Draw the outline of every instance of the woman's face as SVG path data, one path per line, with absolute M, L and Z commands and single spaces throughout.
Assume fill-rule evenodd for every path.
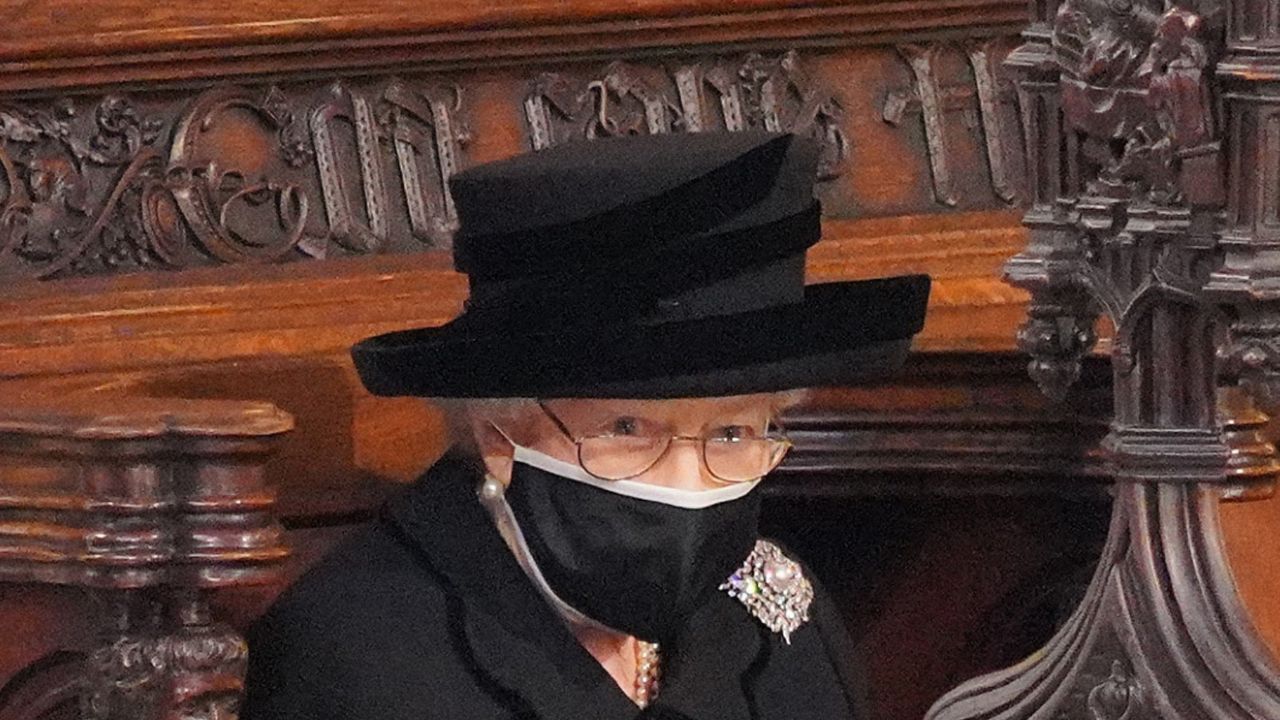
M 716 398 L 690 398 L 651 400 L 601 399 L 551 399 L 543 402 L 574 437 L 606 433 L 637 433 L 647 435 L 718 436 L 746 431 L 762 435 L 774 413 L 778 397 L 773 394 L 753 394 Z M 546 412 L 535 403 L 529 403 L 499 417 L 473 414 L 472 425 L 489 471 L 504 482 L 509 480 L 512 448 L 504 433 L 517 443 L 564 461 L 577 464 L 577 448 Z M 722 487 L 724 482 L 712 476 L 701 460 L 698 442 L 674 440 L 654 466 L 629 480 L 688 490 L 701 490 Z M 503 430 L 499 434 L 489 422 Z

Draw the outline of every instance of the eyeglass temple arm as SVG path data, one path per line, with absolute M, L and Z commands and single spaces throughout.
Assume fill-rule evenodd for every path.
M 576 445 L 580 441 L 571 433 L 567 427 L 545 404 L 541 399 L 537 399 L 537 404 L 552 421 L 563 435 Z

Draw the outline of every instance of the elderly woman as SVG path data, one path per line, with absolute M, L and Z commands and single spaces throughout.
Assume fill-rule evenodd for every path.
M 456 266 L 470 279 L 471 295 L 464 315 L 444 326 L 371 337 L 352 351 L 363 382 L 374 394 L 425 396 L 444 406 L 456 445 L 364 531 L 344 544 L 291 587 L 251 631 L 246 720 L 542 719 L 827 720 L 863 717 L 853 650 L 829 601 L 795 558 L 758 534 L 759 486 L 791 448 L 777 415 L 803 395 L 795 388 L 860 382 L 898 366 L 923 318 L 929 282 L 921 277 L 803 286 L 804 254 L 821 233 L 812 189 L 817 149 L 794 135 L 726 133 L 597 140 L 481 166 L 455 176 L 451 184 L 462 224 L 454 248 Z

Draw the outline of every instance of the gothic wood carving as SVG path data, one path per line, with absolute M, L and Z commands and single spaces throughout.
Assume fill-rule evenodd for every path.
M 375 82 L 257 87 L 215 86 L 179 106 L 157 95 L 81 97 L 0 105 L 0 278 L 51 278 L 153 268 L 180 268 L 223 263 L 250 263 L 382 252 L 405 252 L 448 245 L 457 219 L 446 181 L 461 165 L 461 149 L 469 140 L 460 88 L 389 79 Z
M 1210 290 L 1233 310 L 1232 345 L 1225 353 L 1228 370 L 1239 374 L 1249 387 L 1274 408 L 1280 400 L 1280 291 L 1280 263 L 1274 250 L 1280 238 L 1280 155 L 1280 93 L 1276 87 L 1277 71 L 1270 59 L 1280 39 L 1280 29 L 1274 21 L 1275 8 L 1266 0 L 1239 0 L 1229 5 L 1226 55 L 1216 67 L 1230 135 L 1225 220 L 1219 239 L 1225 258 L 1211 278 Z
M 891 89 L 886 95 L 881 110 L 881 119 L 895 127 L 903 126 L 911 116 L 918 116 L 923 127 L 925 146 L 928 154 L 935 200 L 947 206 L 959 205 L 961 194 L 953 168 L 957 160 L 948 132 L 948 115 L 959 113 L 967 130 L 981 136 L 992 192 L 1007 203 L 1018 199 L 1022 173 L 1021 142 L 1013 122 L 1013 93 L 997 72 L 998 63 L 1007 46 L 1000 40 L 967 41 L 961 48 L 973 80 L 957 83 L 944 83 L 941 62 L 953 49 L 950 45 L 939 43 L 902 45 L 897 50 L 910 69 L 913 81 L 909 87 Z
M 465 150 L 471 139 L 464 85 L 416 76 L 257 85 L 221 85 L 188 91 L 149 91 L 13 100 L 0 104 L 0 277 L 12 281 L 229 264 L 278 263 L 294 260 L 447 249 L 458 220 L 447 182 L 466 163 Z M 616 60 L 593 73 L 585 63 L 534 75 L 522 103 L 505 109 L 513 124 L 523 119 L 534 151 L 564 142 L 635 133 L 736 131 L 753 128 L 804 133 L 820 141 L 820 177 L 829 182 L 845 173 L 854 148 L 841 89 L 810 70 L 795 50 L 780 53 L 684 57 L 666 62 Z M 1014 199 L 1023 174 L 1008 88 L 993 72 L 1008 41 L 977 39 L 956 44 L 901 46 L 916 81 L 887 94 L 881 114 L 896 126 L 921 117 L 936 198 L 951 206 L 962 201 L 955 174 L 975 160 L 985 164 L 994 198 Z M 937 58 L 950 56 L 965 78 L 958 84 L 941 83 Z M 961 132 L 975 138 L 977 153 L 971 160 Z
M 1052 395 L 1065 395 L 1093 341 L 1092 325 L 1100 312 L 1113 324 L 1114 423 L 1106 442 L 1115 481 L 1115 501 L 1109 539 L 1085 599 L 1044 650 L 1013 668 L 971 681 L 939 700 L 929 713 L 930 720 L 1054 717 L 1070 720 L 1257 720 L 1280 717 L 1280 672 L 1259 640 L 1236 593 L 1218 527 L 1219 502 L 1246 499 L 1271 493 L 1280 467 L 1261 430 L 1266 420 L 1216 357 L 1229 349 L 1230 320 L 1248 300 L 1239 296 L 1223 302 L 1221 252 L 1226 246 L 1249 250 L 1264 239 L 1243 231 L 1228 241 L 1219 212 L 1267 179 L 1241 174 L 1237 155 L 1226 172 L 1214 74 L 1224 46 L 1223 13 L 1215 3 L 1064 0 L 1031 4 L 1034 23 L 1007 64 L 1016 74 L 1030 161 L 1031 207 L 1026 216 L 1029 247 L 1006 265 L 1007 279 L 1033 292 L 1031 314 L 1020 338 L 1038 382 Z M 1227 174 L 1237 181 L 1225 192 Z
M 814 137 L 822 148 L 819 166 L 820 179 L 829 180 L 839 176 L 842 164 L 850 154 L 850 142 L 840 126 L 844 110 L 832 92 L 821 87 L 805 72 L 798 52 L 790 51 L 774 57 L 753 53 L 736 60 L 716 58 L 663 67 L 614 62 L 606 67 L 599 76 L 582 79 L 563 73 L 544 73 L 534 80 L 524 102 L 530 145 L 535 151 L 568 141 L 632 134 L 657 134 L 674 132 L 737 131 L 749 128 L 793 132 Z
M 79 717 L 101 720 L 193 720 L 236 717 L 248 651 L 242 637 L 211 618 L 207 594 L 218 588 L 276 582 L 286 552 L 282 530 L 271 514 L 274 497 L 264 484 L 263 466 L 277 439 L 292 427 L 292 419 L 270 404 L 178 399 L 96 398 L 87 401 L 5 402 L 0 421 L 0 582 L 57 584 L 81 588 L 99 600 L 101 639 L 95 648 L 67 648 L 56 662 L 41 662 L 6 686 L 0 697 L 0 716 L 44 719 L 64 717 L 68 706 L 79 707 Z

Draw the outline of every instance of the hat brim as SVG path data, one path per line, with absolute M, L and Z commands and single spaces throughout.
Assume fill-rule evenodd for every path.
M 744 312 L 659 323 L 593 324 L 588 320 L 547 331 L 524 333 L 510 326 L 484 328 L 453 322 L 440 327 L 400 331 L 364 339 L 351 350 L 356 368 L 367 389 L 375 395 L 456 398 L 522 397 L 638 398 L 713 397 L 811 387 L 863 383 L 883 377 L 900 367 L 908 354 L 912 338 L 923 326 L 929 291 L 928 276 L 907 276 L 861 281 L 808 285 L 803 301 Z

